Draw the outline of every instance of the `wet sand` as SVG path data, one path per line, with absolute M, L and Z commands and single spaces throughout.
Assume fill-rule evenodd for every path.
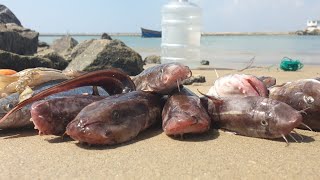
M 115 146 L 102 146 L 98 147 L 82 145 L 67 138 L 63 139 L 55 136 L 38 136 L 36 130 L 31 129 L 19 130 L 0 130 L 0 142 L 1 146 L 0 155 L 0 177 L 6 179 L 110 179 L 225 179 L 230 178 L 239 179 L 320 179 L 320 133 L 301 130 L 297 130 L 304 138 L 303 143 L 297 143 L 291 140 L 289 146 L 281 139 L 272 140 L 253 138 L 236 135 L 219 130 L 211 130 L 207 133 L 202 135 L 186 135 L 184 139 L 167 137 L 162 131 L 160 127 L 152 127 L 141 134 L 132 141 Z M 274 67 L 249 69 L 240 72 L 257 75 L 268 75 L 277 77 L 277 84 L 298 79 L 306 78 L 319 77 L 320 66 L 305 66 L 302 70 L 295 72 L 284 72 Z M 197 89 L 206 93 L 216 78 L 215 70 L 193 70 L 193 75 L 200 74 L 206 77 L 206 83 L 187 86 L 197 93 Z M 240 73 L 235 70 L 217 70 L 219 76 L 230 73 Z

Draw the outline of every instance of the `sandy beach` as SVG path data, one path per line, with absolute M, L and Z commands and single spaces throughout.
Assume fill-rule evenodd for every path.
M 183 139 L 176 139 L 168 137 L 162 132 L 161 127 L 152 127 L 139 135 L 134 140 L 120 145 L 92 147 L 82 145 L 75 141 L 55 136 L 39 136 L 36 130 L 31 129 L 17 130 L 0 130 L 0 142 L 1 146 L 0 155 L 0 178 L 5 179 L 135 179 L 256 179 L 320 179 L 320 133 L 301 130 L 297 130 L 304 138 L 303 143 L 297 143 L 291 140 L 288 147 L 283 139 L 270 140 L 246 137 L 233 134 L 219 130 L 211 130 L 207 133 L 200 135 L 188 135 Z M 284 72 L 273 66 L 247 69 L 241 72 L 248 74 L 273 76 L 277 78 L 277 84 L 298 79 L 320 77 L 320 66 L 306 66 L 298 72 Z M 217 77 L 214 70 L 193 70 L 194 75 L 205 75 L 207 83 L 190 85 L 189 88 L 198 94 L 197 89 L 206 93 Z M 240 73 L 234 70 L 221 70 L 217 69 L 218 76 L 230 73 Z

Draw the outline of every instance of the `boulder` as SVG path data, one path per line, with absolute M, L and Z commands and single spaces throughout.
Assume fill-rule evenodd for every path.
M 54 40 L 50 48 L 52 49 L 62 56 L 66 58 L 69 56 L 72 50 L 78 43 L 75 39 L 68 35 L 67 35 L 55 40 Z
M 43 51 L 45 51 L 49 49 L 50 47 L 50 45 L 45 42 L 43 42 L 39 41 L 38 44 L 37 52 L 38 54 L 42 52 Z M 51 51 L 53 51 L 52 49 Z
M 195 76 L 192 76 L 189 78 L 183 81 L 183 85 L 190 85 L 194 83 L 202 83 L 206 82 L 205 76 L 199 75 Z
M 70 63 L 66 60 L 60 55 L 53 50 L 49 49 L 47 49 L 42 51 L 37 54 L 38 57 L 45 58 L 49 59 L 52 63 L 52 68 L 60 70 L 64 70 L 68 65 Z
M 29 29 L 24 28 L 13 23 L 8 23 L 6 24 L 0 24 L 0 49 L 4 50 L 5 51 L 11 52 L 22 55 L 31 55 L 37 52 L 38 40 L 39 33 L 31 30 Z
M 201 60 L 200 64 L 203 65 L 209 65 L 210 62 L 207 60 Z
M 114 40 L 100 39 L 98 40 L 93 40 L 82 53 L 77 56 L 71 61 L 66 69 L 68 70 L 92 71 L 111 68 L 119 68 L 130 75 L 136 75 L 143 71 L 143 62 L 141 56 L 136 52 L 130 48 L 125 45 L 124 43 L 119 40 Z
M 149 55 L 151 56 L 147 56 L 144 60 L 144 63 L 147 64 L 161 64 L 161 57 L 157 55 Z
M 94 40 L 95 39 L 89 39 L 91 40 L 86 40 L 80 43 L 73 48 L 71 52 L 66 59 L 66 60 L 70 62 L 71 61 L 76 57 L 85 51 L 86 47 L 87 49 L 88 47 Z
M 309 35 L 320 35 L 320 29 L 316 29 L 312 31 L 307 31 L 306 34 Z
M 45 67 L 52 68 L 53 66 L 53 64 L 49 59 L 41 57 L 35 56 L 28 56 L 20 55 L 5 51 L 1 50 L 0 51 L 0 69 L 12 69 L 16 71 L 20 71 L 29 68 L 41 67 Z
M 42 47 L 48 47 L 49 49 L 50 45 L 49 44 L 45 42 L 39 41 L 38 43 L 38 47 L 44 48 Z
M 107 33 L 103 33 L 101 36 L 101 39 L 105 39 L 112 40 L 112 39 Z
M 16 16 L 5 6 L 1 4 L 0 5 L 0 23 L 5 23 L 3 24 L 10 23 L 14 23 L 19 26 L 22 26 L 20 22 Z

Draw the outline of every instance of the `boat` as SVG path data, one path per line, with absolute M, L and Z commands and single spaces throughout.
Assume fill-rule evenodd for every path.
M 143 28 L 141 28 L 141 36 L 147 38 L 161 38 L 161 33 L 162 35 L 161 31 L 151 30 Z

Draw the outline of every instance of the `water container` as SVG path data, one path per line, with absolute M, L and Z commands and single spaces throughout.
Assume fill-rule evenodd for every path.
M 195 4 L 190 2 L 187 0 L 170 0 L 169 4 L 164 5 L 162 9 L 162 31 L 161 54 L 161 63 L 178 62 L 182 63 L 188 66 L 193 69 L 198 67 L 200 64 L 200 47 L 202 12 L 201 8 Z

